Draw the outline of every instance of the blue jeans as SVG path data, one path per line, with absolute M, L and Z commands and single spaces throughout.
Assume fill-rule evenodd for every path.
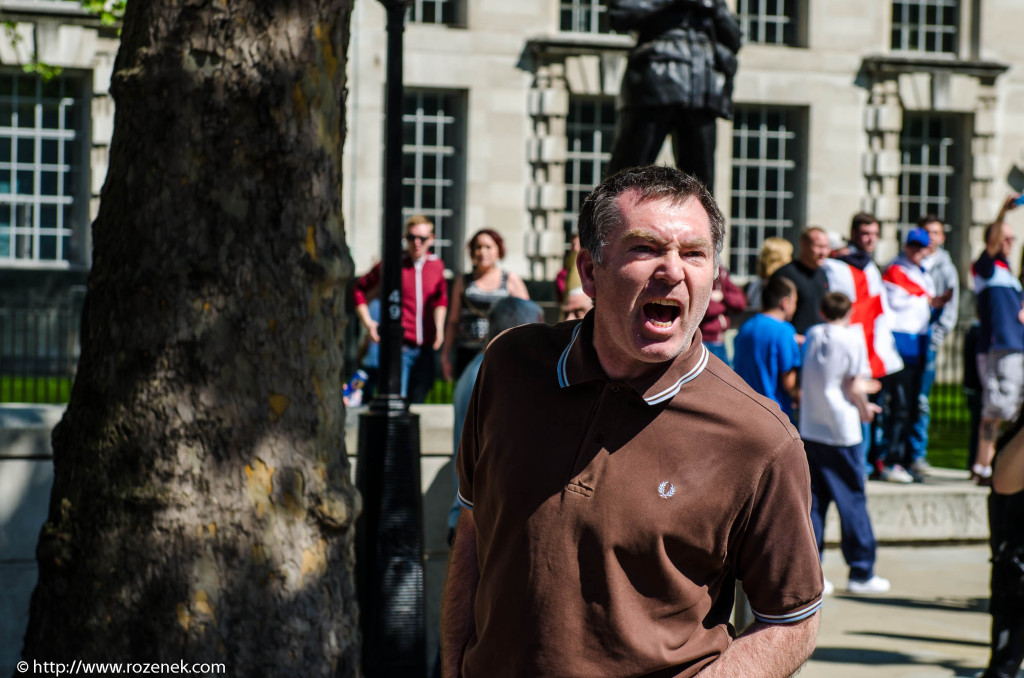
M 403 345 L 401 354 L 402 358 L 401 367 L 401 395 L 408 398 L 409 403 L 422 403 L 433 386 L 435 371 L 434 361 L 435 352 L 431 347 L 423 346 L 412 347 Z
M 918 397 L 918 417 L 910 433 L 909 440 L 911 447 L 912 461 L 926 458 L 929 439 L 930 409 L 930 394 L 935 377 L 936 365 L 936 351 L 930 347 L 927 352 L 925 366 L 922 375 L 920 393 Z
M 804 440 L 810 474 L 812 499 L 811 520 L 820 555 L 823 550 L 825 516 L 830 502 L 835 501 L 841 524 L 841 549 L 849 570 L 849 579 L 865 581 L 873 577 L 876 552 L 876 542 L 866 506 L 865 483 L 861 467 L 860 446 L 838 447 Z

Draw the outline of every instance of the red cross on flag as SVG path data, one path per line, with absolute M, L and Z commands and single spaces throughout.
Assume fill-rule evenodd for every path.
M 836 259 L 828 259 L 825 263 L 825 269 L 829 284 L 829 291 L 841 292 L 850 298 L 852 305 L 851 327 L 860 326 L 863 332 L 873 378 L 878 378 L 903 370 L 903 363 L 897 351 L 892 334 L 888 308 L 881 275 L 877 267 L 872 263 L 862 270 Z

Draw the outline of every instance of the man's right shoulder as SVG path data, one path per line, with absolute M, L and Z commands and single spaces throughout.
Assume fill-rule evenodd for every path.
M 579 321 L 567 321 L 552 326 L 542 323 L 533 323 L 508 329 L 496 336 L 487 347 L 485 361 L 506 360 L 514 357 L 517 360 L 527 359 L 542 360 L 553 355 L 555 361 L 572 340 L 575 328 L 579 325 Z

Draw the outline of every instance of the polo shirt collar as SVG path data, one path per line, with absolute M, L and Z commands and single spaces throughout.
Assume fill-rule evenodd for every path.
M 689 348 L 674 359 L 645 377 L 625 382 L 641 396 L 648 405 L 655 405 L 669 401 L 688 383 L 700 375 L 708 363 L 709 352 L 702 342 L 701 334 L 698 328 Z M 573 329 L 569 340 L 561 354 L 556 367 L 559 386 L 563 388 L 593 380 L 608 381 L 608 377 L 601 366 L 593 344 L 593 311 L 590 311 Z

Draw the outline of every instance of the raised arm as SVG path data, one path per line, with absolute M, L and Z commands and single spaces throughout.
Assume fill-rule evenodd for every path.
M 463 509 L 460 514 L 448 566 L 448 571 L 442 600 L 441 625 L 442 678 L 459 678 L 465 650 L 475 630 L 474 602 L 479 578 L 479 568 L 477 559 L 475 522 L 471 510 Z

